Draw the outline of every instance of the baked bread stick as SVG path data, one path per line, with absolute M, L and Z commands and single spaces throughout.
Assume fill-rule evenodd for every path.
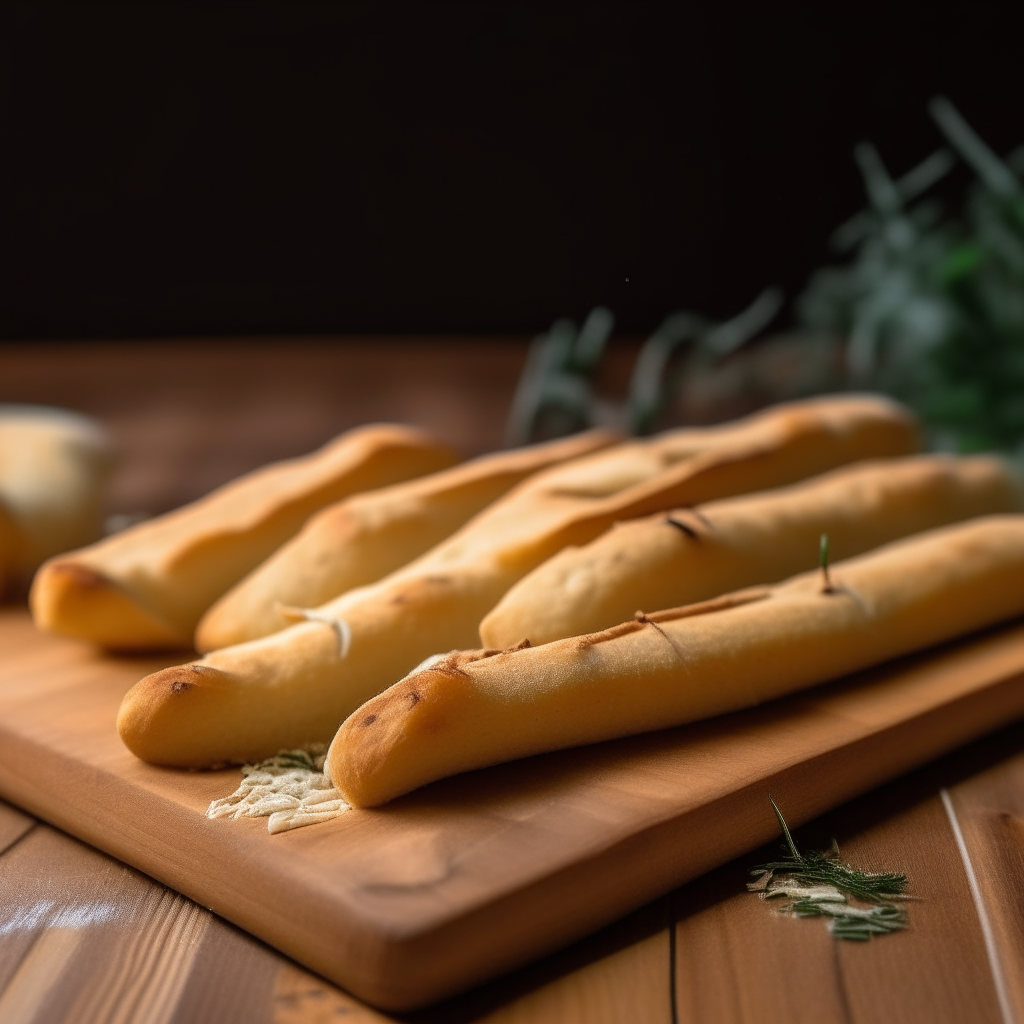
M 704 603 L 642 616 L 606 631 L 518 650 L 454 652 L 399 682 L 358 709 L 342 726 L 329 749 L 325 770 L 346 801 L 356 807 L 377 806 L 432 781 L 464 771 L 545 752 L 670 727 L 751 706 L 851 673 L 1024 613 L 1024 515 L 981 518 L 915 536 L 831 567 L 829 587 L 819 571 L 808 572 L 774 587 L 753 588 Z
M 0 404 L 0 590 L 25 588 L 37 566 L 48 557 L 91 542 L 102 534 L 105 487 L 114 460 L 111 441 L 95 421 L 65 410 L 36 406 Z
M 310 455 L 269 465 L 234 481 L 183 508 L 139 524 L 98 543 L 47 562 L 35 577 L 30 597 L 33 616 L 39 628 L 84 639 L 110 649 L 134 650 L 191 647 L 195 625 L 211 603 L 300 529 L 311 513 L 354 492 L 375 488 L 441 469 L 457 461 L 456 453 L 420 431 L 399 425 L 372 425 L 351 430 Z
M 828 533 L 833 558 L 848 558 L 910 534 L 980 515 L 1024 510 L 1024 483 L 1005 461 L 989 456 L 963 458 L 947 455 L 927 455 L 855 464 L 794 485 L 620 523 L 586 546 L 566 548 L 515 584 L 480 624 L 482 646 L 501 650 L 527 638 L 535 645 L 606 628 L 628 619 L 637 608 L 664 608 L 699 602 L 742 587 L 784 579 L 801 570 L 822 533 Z
M 373 585 L 355 590 L 319 608 L 294 613 L 309 620 L 262 639 L 214 651 L 199 662 L 163 670 L 140 681 L 124 698 L 117 721 L 121 738 L 137 756 L 152 763 L 192 768 L 262 759 L 282 749 L 329 741 L 343 719 L 434 651 L 475 646 L 480 620 L 514 582 L 567 544 L 586 543 L 619 519 L 796 479 L 840 463 L 875 455 L 903 455 L 917 443 L 916 423 L 901 407 L 880 398 L 848 396 L 787 404 L 726 426 L 669 432 L 654 439 L 623 444 L 531 476 L 423 557 Z
M 222 597 L 204 615 L 196 631 L 195 647 L 205 652 L 270 634 L 291 625 L 295 617 L 288 617 L 288 607 L 316 607 L 356 587 L 374 582 L 423 554 L 463 525 L 466 521 L 532 473 L 610 445 L 619 439 L 609 431 L 596 430 L 515 450 L 492 453 L 424 477 L 350 497 L 313 515 L 300 532 Z

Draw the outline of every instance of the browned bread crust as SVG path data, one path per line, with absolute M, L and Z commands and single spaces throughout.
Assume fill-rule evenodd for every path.
M 534 645 L 605 628 L 628 618 L 636 608 L 663 608 L 700 601 L 741 587 L 780 580 L 808 567 L 816 556 L 820 533 L 828 533 L 833 559 L 850 557 L 907 535 L 982 514 L 1020 511 L 1024 505 L 1022 479 L 1005 461 L 991 456 L 918 455 L 899 459 L 860 462 L 784 488 L 768 490 L 622 522 L 585 546 L 565 548 L 514 585 L 480 624 L 480 639 L 486 648 L 505 648 L 527 637 Z
M 375 806 L 444 776 L 539 753 L 673 726 L 750 706 L 845 675 L 1024 613 L 1024 515 L 984 517 L 917 535 L 832 567 L 828 581 L 816 570 L 773 587 L 753 588 L 694 606 L 646 614 L 599 633 L 516 649 L 455 652 L 415 672 L 357 709 L 341 727 L 329 751 L 325 770 L 348 802 L 357 807 Z
M 789 480 L 859 458 L 907 453 L 918 441 L 915 420 L 893 402 L 862 396 L 845 396 L 784 405 L 741 421 L 713 428 L 673 431 L 646 441 L 629 442 L 532 475 L 424 556 L 375 584 L 351 592 L 306 614 L 309 619 L 268 637 L 212 652 L 199 664 L 218 673 L 205 691 L 172 692 L 150 678 L 143 680 L 124 698 L 117 723 L 121 737 L 133 752 L 156 763 L 189 767 L 264 757 L 288 747 L 330 739 L 342 719 L 433 652 L 475 646 L 480 621 L 512 584 L 562 547 L 591 540 L 619 519 Z
M 95 544 L 47 562 L 35 577 L 30 597 L 33 617 L 40 628 L 81 638 L 111 649 L 189 648 L 197 620 L 213 601 L 293 534 L 313 512 L 349 494 L 435 471 L 457 461 L 456 453 L 420 431 L 399 425 L 374 425 L 351 430 L 310 455 L 273 464 L 242 477 L 181 509 L 142 523 Z
M 204 615 L 196 631 L 195 648 L 204 652 L 267 635 L 289 626 L 294 620 L 294 609 L 317 607 L 353 588 L 375 582 L 441 542 L 479 511 L 535 472 L 613 444 L 618 438 L 609 431 L 596 430 L 541 444 L 489 454 L 427 476 L 350 497 L 315 514 L 296 535 L 222 597 Z

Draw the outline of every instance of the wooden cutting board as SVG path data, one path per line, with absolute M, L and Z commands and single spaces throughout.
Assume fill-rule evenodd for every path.
M 0 795 L 170 885 L 370 1002 L 396 1010 L 425 1004 L 556 948 L 778 834 L 767 798 L 770 791 L 794 825 L 1024 713 L 1024 624 L 1020 622 L 760 708 L 697 725 L 540 757 L 446 780 L 380 809 L 350 812 L 330 822 L 271 836 L 263 819 L 209 821 L 203 814 L 210 801 L 236 789 L 238 769 L 194 774 L 139 763 L 120 744 L 113 725 L 119 700 L 140 675 L 168 662 L 108 658 L 74 642 L 37 634 L 22 610 L 0 612 Z

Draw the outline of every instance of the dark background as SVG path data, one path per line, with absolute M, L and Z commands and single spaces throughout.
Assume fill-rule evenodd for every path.
M 811 270 L 829 258 L 826 240 L 832 229 L 861 205 L 862 189 L 850 150 L 862 137 L 874 140 L 892 169 L 902 173 L 939 143 L 924 104 L 935 93 L 945 93 L 1000 152 L 1024 141 L 1021 47 L 1012 5 L 610 4 L 372 3 L 220 5 L 5 5 L 0 11 L 0 335 L 7 339 L 345 332 L 525 333 L 603 302 L 617 312 L 619 332 L 644 334 L 676 307 L 728 316 L 773 282 L 794 296 Z

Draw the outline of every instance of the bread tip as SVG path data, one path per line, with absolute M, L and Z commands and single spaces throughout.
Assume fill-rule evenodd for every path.
M 30 611 L 37 628 L 61 633 L 65 629 L 70 607 L 80 596 L 84 597 L 110 586 L 109 580 L 97 570 L 74 561 L 58 557 L 45 562 L 36 573 L 31 586 L 29 596 Z
M 201 691 L 207 691 L 228 673 L 200 662 L 194 662 L 168 667 L 143 677 L 124 695 L 118 712 L 116 725 L 119 736 L 131 752 L 144 761 L 178 767 L 209 767 L 209 762 L 182 753 L 173 737 L 181 735 L 182 726 L 194 715 L 203 711 L 193 703 Z

